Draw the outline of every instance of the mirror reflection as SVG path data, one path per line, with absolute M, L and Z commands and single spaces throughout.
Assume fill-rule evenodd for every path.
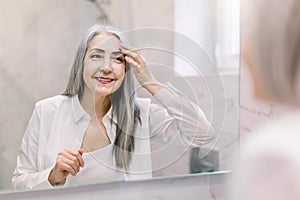
M 65 1 L 59 2 L 46 1 L 38 3 L 29 1 L 23 2 L 23 9 L 13 13 L 17 17 L 13 18 L 11 13 L 3 12 L 4 19 L 12 32 L 1 31 L 1 38 L 5 41 L 1 50 L 3 92 L 7 93 L 2 103 L 5 123 L 1 123 L 2 151 L 1 156 L 5 162 L 1 189 L 36 189 L 114 181 L 142 180 L 159 176 L 205 172 L 230 169 L 230 161 L 235 153 L 237 141 L 237 58 L 239 52 L 233 51 L 229 56 L 222 38 L 215 29 L 207 30 L 215 36 L 207 36 L 206 29 L 197 40 L 190 35 L 187 27 L 180 25 L 178 16 L 182 5 L 179 1 L 166 1 L 160 9 L 156 9 L 150 16 L 161 16 L 165 9 L 169 10 L 163 21 L 146 16 L 140 11 L 147 10 L 147 2 L 129 1 L 125 3 L 118 1 Z M 207 12 L 207 16 L 202 16 L 202 22 L 213 22 L 221 16 Z M 210 11 L 223 7 L 216 3 L 202 3 Z M 16 1 L 3 3 L 7 8 L 14 9 Z M 226 75 L 218 73 L 221 71 L 230 72 Z M 124 6 L 129 10 L 124 12 Z M 24 19 L 19 22 L 18 17 Z

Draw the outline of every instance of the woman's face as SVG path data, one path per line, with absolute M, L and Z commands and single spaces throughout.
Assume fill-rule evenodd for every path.
M 100 96 L 106 96 L 110 95 L 116 91 L 120 86 L 124 78 L 125 72 L 125 59 L 123 54 L 119 48 L 120 43 L 119 39 L 114 36 L 110 34 L 105 33 L 101 33 L 93 38 L 87 50 L 84 61 L 83 77 L 85 85 L 84 86 L 84 91 L 89 92 L 95 95 Z

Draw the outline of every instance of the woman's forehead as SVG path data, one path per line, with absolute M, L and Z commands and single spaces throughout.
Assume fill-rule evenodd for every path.
M 100 34 L 95 36 L 92 40 L 89 46 L 89 49 L 94 49 L 92 48 L 101 49 L 105 51 L 119 51 L 120 40 L 113 35 L 108 33 L 102 33 Z

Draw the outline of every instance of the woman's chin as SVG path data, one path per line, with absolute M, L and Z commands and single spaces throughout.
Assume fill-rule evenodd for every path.
M 114 90 L 113 88 L 109 88 L 97 87 L 95 90 L 95 95 L 100 96 L 107 96 L 111 95 L 114 91 Z

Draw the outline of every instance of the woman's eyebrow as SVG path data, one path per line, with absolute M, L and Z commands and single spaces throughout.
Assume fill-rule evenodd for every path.
M 104 53 L 106 52 L 102 49 L 97 48 L 93 48 L 88 51 L 90 52 L 94 50 L 102 52 L 100 53 Z
M 124 54 L 120 51 L 114 51 L 116 52 L 112 52 L 111 54 L 116 55 L 122 55 Z
M 93 48 L 88 51 L 90 52 L 95 50 L 96 51 L 102 52 L 100 53 L 105 53 L 105 50 L 97 48 Z M 124 54 L 120 51 L 115 51 L 110 54 L 117 55 L 123 54 L 122 55 Z

